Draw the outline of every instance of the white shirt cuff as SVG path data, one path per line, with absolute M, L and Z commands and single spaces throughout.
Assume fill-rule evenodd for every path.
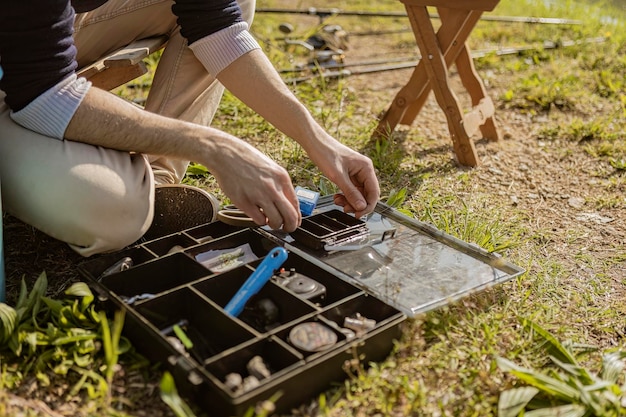
M 66 129 L 75 113 L 90 87 L 92 83 L 83 78 L 78 78 L 74 73 L 42 94 L 18 112 L 12 112 L 10 115 L 15 122 L 26 128 L 34 131 L 43 135 L 62 140 Z
M 259 44 L 250 33 L 246 22 L 240 22 L 200 39 L 189 46 L 197 57 L 205 67 L 209 73 L 215 76 L 238 58 L 251 51 L 260 48 Z

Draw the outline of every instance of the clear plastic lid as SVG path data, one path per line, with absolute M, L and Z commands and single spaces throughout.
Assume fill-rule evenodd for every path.
M 375 212 L 365 218 L 370 233 L 360 241 L 329 247 L 314 253 L 315 257 L 324 264 L 342 273 L 342 277 L 410 316 L 425 312 L 450 303 L 472 293 L 486 289 L 520 275 L 524 270 L 506 261 L 500 256 L 490 253 L 476 246 L 462 241 L 440 231 L 431 225 L 410 218 L 379 202 Z M 317 213 L 339 208 L 331 203 L 319 203 Z

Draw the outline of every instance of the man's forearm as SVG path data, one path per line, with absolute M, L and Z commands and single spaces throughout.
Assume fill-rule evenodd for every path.
M 261 50 L 254 50 L 240 57 L 216 76 L 220 82 L 239 99 L 286 135 L 296 140 L 309 154 L 321 145 L 323 141 L 330 144 L 330 137 L 313 118 L 308 110 L 298 100 L 285 84 L 270 62 Z
M 105 91 L 95 88 L 91 88 L 76 111 L 65 132 L 66 139 L 119 150 L 160 155 L 190 160 L 201 158 L 205 164 L 211 159 L 211 151 L 220 140 L 228 140 L 228 135 L 215 129 L 206 128 L 147 112 Z

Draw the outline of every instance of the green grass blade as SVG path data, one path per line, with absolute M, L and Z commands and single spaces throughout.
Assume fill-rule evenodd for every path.
M 565 405 L 529 411 L 524 413 L 524 417 L 583 417 L 587 415 L 587 411 L 585 407 L 577 404 L 568 404 Z
M 626 351 L 616 351 L 603 355 L 602 362 L 602 379 L 609 381 L 614 383 L 617 382 L 619 377 L 623 374 L 625 366 L 623 359 L 626 358 Z
M 571 364 L 578 365 L 577 361 L 571 352 L 562 345 L 554 336 L 537 324 L 528 319 L 522 319 L 522 323 L 524 327 L 533 331 L 537 335 L 541 337 L 547 345 L 546 348 L 549 354 L 555 357 L 562 362 Z
M 125 310 L 115 310 L 114 317 L 112 333 L 112 340 L 113 346 L 115 350 L 115 359 L 117 363 L 117 356 L 121 353 L 119 346 L 122 333 L 124 325 L 125 314 Z
M 177 391 L 173 377 L 169 372 L 165 372 L 161 380 L 160 387 L 160 395 L 162 400 L 167 404 L 177 417 L 195 417 L 195 415 L 189 406 L 182 400 Z
M 407 194 L 407 190 L 406 188 L 402 188 L 399 190 L 392 190 L 386 202 L 386 204 L 390 206 L 390 207 L 397 208 L 399 207 L 405 202 Z
M 498 404 L 498 417 L 517 417 L 521 411 L 525 408 L 528 403 L 540 390 L 534 387 L 527 386 L 518 388 L 510 389 L 501 393 Z
M 560 361 L 559 359 L 555 357 L 550 355 L 550 358 L 552 362 L 564 371 L 573 376 L 579 380 L 586 385 L 594 384 L 595 378 L 584 368 L 580 366 Z
M 84 312 L 94 300 L 94 296 L 86 283 L 82 282 L 76 282 L 65 291 L 65 295 L 73 296 L 81 298 L 80 311 Z
M 603 415 L 602 410 L 602 406 L 600 397 L 597 394 L 586 389 L 587 387 L 582 385 L 579 380 L 573 380 L 572 382 L 577 385 L 581 398 L 580 402 L 584 405 L 587 410 L 592 410 L 594 415 Z
M 20 292 L 18 298 L 18 300 L 15 307 L 17 309 L 15 310 L 20 309 L 24 307 L 28 295 L 28 291 L 26 283 L 24 279 L 22 279 L 21 282 Z
M 113 373 L 113 354 L 114 356 L 112 341 L 111 332 L 107 318 L 105 312 L 101 311 L 100 316 L 101 327 L 103 348 L 105 356 L 106 368 L 106 375 L 107 381 L 111 381 Z
M 3 303 L 0 303 L 0 345 L 4 345 L 11 337 L 16 327 L 17 323 L 18 315 L 15 309 Z
M 42 300 L 51 311 L 53 315 L 58 315 L 63 307 L 63 303 L 61 301 L 57 300 L 47 297 L 42 297 Z
M 18 322 L 21 322 L 24 318 L 29 316 L 29 314 L 41 297 L 45 296 L 47 289 L 47 277 L 44 271 L 38 278 L 35 283 L 32 290 L 24 300 L 20 303 L 20 307 L 16 308 L 18 315 Z
M 70 334 L 64 337 L 58 337 L 52 341 L 52 345 L 57 346 L 68 344 L 74 345 L 77 342 L 94 339 L 96 338 L 96 333 L 87 333 L 85 334 Z
M 547 376 L 539 372 L 521 367 L 512 362 L 500 357 L 496 359 L 498 365 L 502 370 L 507 371 L 514 375 L 524 382 L 541 390 L 543 393 L 568 402 L 578 402 L 580 399 L 580 392 L 561 380 Z

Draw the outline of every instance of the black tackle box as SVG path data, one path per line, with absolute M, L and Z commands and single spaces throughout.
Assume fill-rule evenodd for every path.
M 523 270 L 499 257 L 444 233 L 430 225 L 410 218 L 382 203 L 377 204 L 376 211 L 361 220 L 344 213 L 327 198 L 322 198 L 312 215 L 304 219 L 300 228 L 290 235 L 260 227 L 236 227 L 219 221 L 182 231 L 84 262 L 79 268 L 99 296 L 112 307 L 126 310 L 125 334 L 139 351 L 152 360 L 163 362 L 174 376 L 179 390 L 193 398 L 213 416 L 239 416 L 261 401 L 273 398 L 278 412 L 288 412 L 347 376 L 343 366 L 356 357 L 364 364 L 383 360 L 390 352 L 400 333 L 400 324 L 409 317 L 431 310 L 520 275 Z M 287 259 L 260 290 L 247 301 L 241 313 L 235 316 L 226 312 L 224 308 L 270 252 L 277 247 L 287 249 Z

